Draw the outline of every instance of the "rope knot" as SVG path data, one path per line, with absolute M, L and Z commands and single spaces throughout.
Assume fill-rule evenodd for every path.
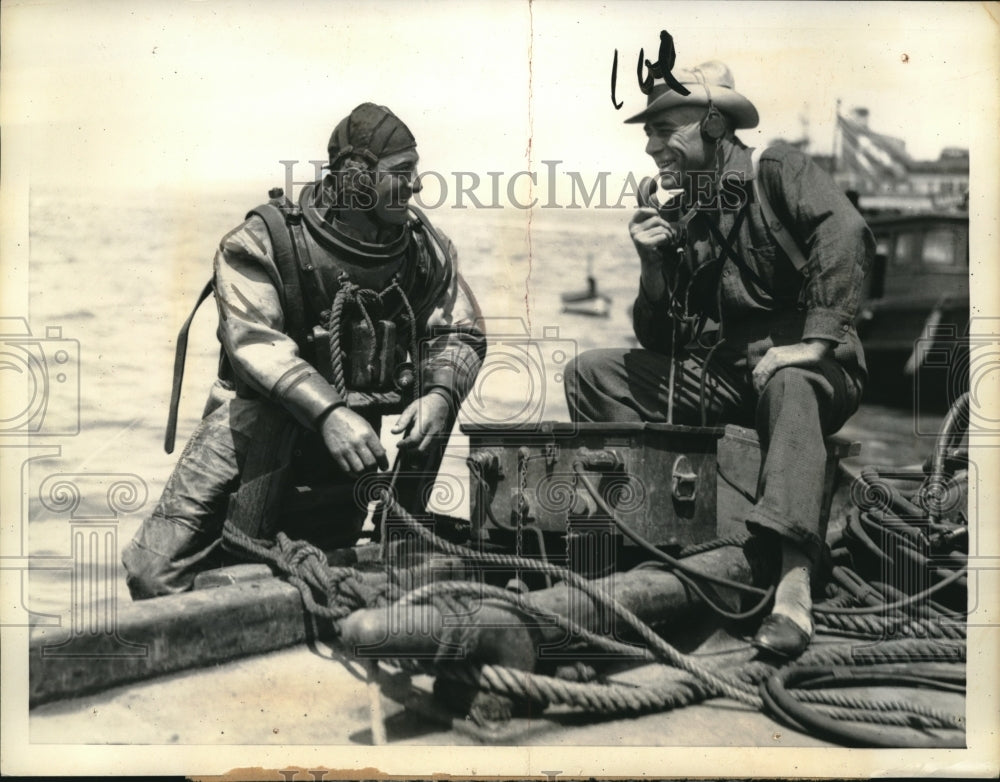
M 277 532 L 276 539 L 279 550 L 291 567 L 297 568 L 310 559 L 319 563 L 326 564 L 326 555 L 320 549 L 304 540 L 291 540 L 284 532 Z

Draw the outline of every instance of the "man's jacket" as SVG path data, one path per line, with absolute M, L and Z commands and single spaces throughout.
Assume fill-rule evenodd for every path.
M 798 271 L 773 238 L 753 194 L 751 150 L 738 142 L 731 146 L 721 169 L 729 175 L 728 199 L 723 199 L 719 210 L 705 210 L 688 225 L 688 263 L 696 270 L 689 309 L 719 325 L 728 349 L 743 350 L 751 370 L 771 346 L 794 344 L 808 338 L 823 338 L 836 343 L 834 357 L 847 368 L 865 373 L 864 355 L 854 324 L 864 280 L 874 254 L 874 239 L 863 218 L 832 181 L 809 157 L 789 146 L 778 145 L 765 150 L 760 160 L 758 177 L 777 219 L 798 245 L 807 263 Z M 666 301 L 652 302 L 641 287 L 632 312 L 635 334 L 644 348 L 669 353 L 672 344 L 679 349 L 694 336 L 691 323 L 682 323 L 672 340 L 671 309 Z M 679 277 L 692 274 L 672 261 L 664 276 L 669 290 Z M 748 204 L 734 237 L 733 230 L 740 210 L 733 205 L 737 199 Z M 737 259 L 725 254 L 718 236 L 728 239 Z M 719 230 L 713 234 L 707 221 L 713 221 Z
M 315 188 L 305 187 L 299 202 L 304 214 L 302 234 L 305 238 L 306 270 L 314 276 L 306 282 L 329 309 L 344 276 L 363 288 L 381 292 L 397 280 L 413 311 L 420 355 L 416 358 L 420 394 L 439 393 L 448 398 L 454 411 L 469 392 L 485 355 L 486 343 L 477 302 L 457 269 L 457 254 L 451 241 L 438 232 L 443 248 L 413 219 L 400 229 L 391 258 L 364 258 L 363 242 L 357 241 L 359 254 L 344 252 L 343 243 L 335 244 L 319 210 L 312 208 Z M 314 430 L 324 413 L 343 401 L 337 391 L 301 354 L 296 341 L 287 334 L 281 280 L 268 230 L 263 220 L 254 215 L 222 239 L 214 264 L 215 293 L 220 315 L 219 336 L 239 386 L 280 403 L 302 424 Z M 395 293 L 386 296 L 386 317 L 399 321 L 406 309 L 401 297 Z M 307 324 L 318 325 L 322 316 L 308 300 L 305 304 Z

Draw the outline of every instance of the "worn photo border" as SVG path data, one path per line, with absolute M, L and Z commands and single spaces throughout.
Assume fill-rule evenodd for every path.
M 978 486 L 979 508 L 970 508 L 990 537 L 978 540 L 983 565 L 978 571 L 980 602 L 990 622 L 968 629 L 968 750 L 882 750 L 685 747 L 620 747 L 212 746 L 128 746 L 32 745 L 28 739 L 26 627 L 2 629 L 2 762 L 4 774 L 60 775 L 165 774 L 210 775 L 230 773 L 233 778 L 278 779 L 277 769 L 331 768 L 326 778 L 377 778 L 386 774 L 413 779 L 443 774 L 508 778 L 641 777 L 710 776 L 987 776 L 996 773 L 1000 740 L 1000 533 L 1000 488 L 987 480 Z M 4 3 L 0 20 L 0 126 L 2 134 L 0 213 L 1 315 L 28 317 L 29 244 L 28 196 L 40 157 L 32 116 L 47 114 L 46 96 L 24 91 L 34 74 L 24 72 L 12 52 L 23 51 L 26 39 L 46 33 L 34 23 L 34 10 L 49 3 L 14 0 Z M 955 78 L 964 80 L 973 96 L 968 121 L 971 155 L 970 244 L 972 317 L 985 319 L 1000 317 L 1000 140 L 1000 6 L 968 3 L 955 12 L 967 20 L 973 62 L 951 63 Z M 571 49 L 573 31 L 532 29 L 532 16 L 552 6 L 552 0 L 517 1 L 519 31 L 530 44 L 511 51 L 512 56 L 530 56 L 532 47 L 567 47 L 566 56 L 601 60 L 604 80 L 566 85 L 565 100 L 575 100 L 582 89 L 598 91 L 612 113 L 608 92 L 611 51 L 622 46 L 621 83 L 633 106 L 639 105 L 631 75 L 632 40 L 615 40 L 615 28 L 609 28 L 606 39 L 587 41 L 590 50 Z M 647 47 L 654 47 L 658 31 L 669 24 L 683 29 L 686 14 L 702 28 L 717 24 L 752 26 L 791 9 L 780 3 L 650 3 L 624 4 L 621 12 L 648 18 Z M 850 26 L 898 15 L 900 28 L 886 31 L 887 46 L 897 45 L 893 37 L 933 23 L 920 20 L 938 13 L 932 4 L 837 3 L 844 26 L 829 31 L 830 50 L 795 55 L 817 69 L 829 68 L 836 47 L 850 46 Z M 455 94 L 451 102 L 454 112 L 480 112 L 483 144 L 492 130 L 516 136 L 531 126 L 532 98 L 526 86 L 521 103 L 508 107 L 510 128 L 495 127 L 490 92 Z M 195 7 L 218 7 L 218 34 L 239 35 L 239 2 L 157 2 L 118 4 L 121 14 L 161 14 L 165 25 Z M 444 1 L 429 0 L 405 6 L 386 2 L 379 10 L 412 15 L 413 51 L 427 59 L 447 15 Z M 272 6 L 280 42 L 293 43 L 298 29 L 331 4 L 296 2 Z M 373 92 L 380 79 L 406 80 L 407 41 L 392 39 L 384 52 L 370 52 Z M 972 443 L 979 476 L 1000 475 L 1000 439 L 986 438 Z M 62 24 L 86 37 L 92 30 L 87 4 L 56 2 Z M 442 82 L 412 89 L 447 90 L 451 68 L 481 69 L 482 63 L 449 62 L 446 40 L 441 37 Z M 0 558 L 10 557 L 21 535 L 17 520 L 3 519 Z M 321 95 L 330 116 L 342 114 L 352 97 Z M 777 52 L 774 59 L 784 81 L 796 77 L 786 69 L 790 60 Z M 10 507 L 18 507 L 20 488 L 0 485 Z M 92 106 L 114 123 L 114 95 L 109 92 L 107 104 Z M 581 15 L 598 12 L 602 4 L 570 0 Z M 196 51 L 188 55 L 211 70 L 213 51 Z M 141 144 L 187 143 L 187 137 L 135 140 Z M 295 125 L 295 105 L 281 106 L 282 122 Z M 500 12 L 498 3 L 477 4 L 486 19 Z M 829 12 L 831 3 L 810 4 L 817 14 Z M 623 128 L 619 143 L 639 145 Z M 1000 395 L 993 369 L 994 411 Z M 344 11 L 360 12 L 360 4 L 344 3 Z M 531 63 L 512 63 L 518 75 Z M 569 129 L 576 137 L 588 131 L 579 126 Z M 242 5 L 259 12 L 261 4 L 248 2 Z M 329 28 L 330 39 L 335 42 L 339 30 Z M 73 170 L 62 174 L 72 182 Z

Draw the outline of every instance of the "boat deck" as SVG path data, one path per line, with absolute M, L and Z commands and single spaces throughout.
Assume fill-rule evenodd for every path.
M 90 696 L 41 705 L 30 712 L 31 743 L 131 744 L 371 745 L 372 739 L 369 697 L 363 668 L 324 644 L 312 648 L 302 645 L 209 668 L 191 670 L 113 689 Z M 389 744 L 428 745 L 471 745 L 484 744 L 549 745 L 722 746 L 820 747 L 833 745 L 789 729 L 740 704 L 720 699 L 664 713 L 606 720 L 552 709 L 536 719 L 515 718 L 500 731 L 493 732 L 434 719 L 428 680 L 414 679 L 415 709 L 386 697 L 381 698 Z M 669 672 L 647 666 L 619 675 L 619 680 L 653 683 Z M 709 640 L 701 651 L 714 657 L 722 644 L 731 649 L 740 643 L 726 637 Z M 736 656 L 749 657 L 744 647 Z

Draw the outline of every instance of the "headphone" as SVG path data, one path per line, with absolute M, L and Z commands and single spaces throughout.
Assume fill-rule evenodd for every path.
M 702 137 L 706 142 L 714 144 L 723 138 L 727 132 L 727 124 L 723 115 L 714 105 L 709 87 L 701 72 L 697 71 L 700 76 L 699 80 L 705 88 L 708 100 L 708 107 L 705 114 L 700 123 L 700 130 Z

